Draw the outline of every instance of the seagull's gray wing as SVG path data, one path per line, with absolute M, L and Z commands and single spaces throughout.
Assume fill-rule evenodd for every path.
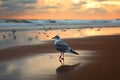
M 70 49 L 69 45 L 66 43 L 62 41 L 58 41 L 55 45 L 55 47 L 57 50 L 61 52 L 65 52 L 69 49 Z

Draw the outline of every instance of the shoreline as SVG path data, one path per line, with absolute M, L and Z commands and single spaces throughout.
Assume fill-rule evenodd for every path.
M 8 65 L 5 67 L 5 70 L 7 70 L 13 68 L 13 72 L 11 71 L 11 73 L 9 74 L 9 77 L 8 74 L 7 75 L 5 75 L 5 78 L 11 78 L 19 79 L 19 77 L 15 77 L 15 75 L 16 73 L 19 73 L 19 69 L 21 69 L 21 64 L 24 64 L 26 67 L 22 67 L 23 70 L 26 70 L 27 69 L 28 71 L 26 72 L 23 71 L 23 73 L 22 74 L 18 74 L 20 76 L 20 75 L 23 75 L 25 73 L 26 75 L 23 78 L 26 77 L 27 73 L 29 77 L 29 73 L 32 74 L 30 77 L 35 77 L 36 80 L 36 76 L 33 74 L 32 69 L 35 70 L 35 72 L 38 72 L 38 70 L 40 69 L 40 66 L 45 67 L 44 65 L 45 65 L 46 63 L 43 62 L 44 58 L 47 59 L 45 60 L 47 62 L 47 65 L 46 65 L 48 68 L 46 69 L 46 73 L 42 72 L 40 72 L 45 74 L 47 76 L 44 76 L 46 79 L 43 80 L 49 80 L 50 78 L 51 80 L 119 80 L 120 79 L 119 74 L 120 73 L 119 67 L 120 68 L 120 35 L 100 35 L 100 36 L 88 36 L 83 38 L 74 38 L 73 40 L 71 37 L 70 39 L 63 39 L 63 41 L 67 42 L 72 48 L 79 52 L 79 51 L 93 51 L 93 53 L 88 53 L 88 54 L 94 54 L 90 56 L 82 56 L 82 55 L 79 56 L 76 58 L 75 56 L 71 57 L 77 59 L 77 61 L 79 61 L 81 63 L 73 64 L 73 67 L 72 68 L 70 68 L 72 65 L 69 65 L 71 62 L 68 63 L 64 65 L 58 66 L 57 67 L 54 67 L 52 66 L 53 68 L 52 70 L 54 72 L 56 71 L 56 74 L 54 73 L 54 75 L 53 76 L 49 76 L 49 78 L 46 78 L 48 75 L 47 74 L 52 74 L 50 72 L 47 71 L 49 70 L 49 65 L 53 64 L 52 65 L 56 65 L 54 64 L 55 62 L 55 60 L 57 65 L 59 65 L 59 62 L 58 61 L 57 58 L 59 55 L 56 56 L 56 57 L 53 57 L 53 56 L 48 56 L 50 53 L 60 53 L 58 51 L 56 51 L 56 49 L 54 47 L 53 41 L 47 41 L 47 43 L 44 44 L 40 44 L 40 45 L 28 45 L 24 46 L 11 47 L 11 48 L 2 49 L 2 50 L 0 50 L 0 62 L 2 62 L 3 64 L 2 67 L 4 67 L 4 63 L 6 61 L 14 60 L 15 59 L 16 62 L 19 59 L 25 58 L 30 56 L 30 57 L 40 53 L 39 57 L 37 56 L 37 60 L 36 57 L 34 58 L 35 60 L 32 61 L 32 60 L 23 60 L 23 63 L 19 63 L 19 65 L 18 65 L 18 62 L 15 63 L 11 61 L 12 62 L 12 64 L 10 64 L 11 67 L 10 67 Z M 93 61 L 87 64 L 84 63 L 84 61 L 82 62 L 82 60 L 85 60 L 85 61 L 88 60 L 88 61 Z M 15 70 L 18 69 L 18 70 L 17 70 L 18 72 L 15 73 L 14 75 L 14 68 L 15 68 Z M 38 78 L 41 77 L 39 73 L 37 73 L 39 75 L 37 76 Z M 47 54 L 43 56 L 41 56 L 42 54 Z M 87 55 L 83 52 L 82 54 Z M 66 57 L 71 58 L 69 56 L 66 56 Z M 77 67 L 77 69 L 75 68 L 74 67 L 76 66 Z M 45 70 L 41 70 L 41 71 L 45 71 Z M 97 55 L 97 56 L 94 56 L 94 55 Z M 43 58 L 43 59 L 40 59 L 40 58 Z M 70 59 L 68 59 L 68 62 Z M 31 64 L 31 61 L 32 61 L 32 64 Z M 84 65 L 84 66 L 81 66 L 81 65 Z M 4 69 L 4 68 L 1 68 L 1 69 Z M 68 70 L 68 72 L 65 71 Z M 46 56 L 47 58 L 45 58 Z M 27 63 L 26 61 L 28 61 Z M 41 63 L 39 63 L 40 61 Z M 38 65 L 38 63 L 40 64 Z M 6 68 L 8 66 L 8 68 Z M 60 72 L 62 72 L 61 74 Z M 33 65 L 36 64 L 36 65 Z M 33 79 L 33 78 L 30 78 Z M 13 65 L 13 67 L 12 66 Z
M 120 39 L 120 35 L 108 35 L 104 36 L 95 36 L 83 38 L 68 39 L 64 39 L 62 40 L 66 42 L 70 45 L 73 46 L 73 49 L 86 50 L 101 51 L 112 51 L 116 52 L 117 51 L 119 52 Z M 46 41 L 48 42 L 44 44 L 34 45 L 26 45 L 13 47 L 2 49 L 0 49 L 0 60 L 6 60 L 19 57 L 23 57 L 28 55 L 46 53 L 53 52 L 57 52 L 54 47 L 54 42 L 52 41 Z
M 34 31 L 39 30 L 43 30 L 47 31 L 50 30 L 54 30 L 67 29 L 87 29 L 100 28 L 120 28 L 120 25 L 111 25 L 113 26 L 109 25 L 104 26 L 106 25 L 98 25 L 100 26 L 96 25 L 82 25 L 84 26 L 80 25 L 76 25 L 78 26 L 74 25 L 70 27 L 64 27 L 67 26 L 71 26 L 69 25 L 44 25 L 42 26 L 36 26 L 36 28 L 31 28 L 34 26 L 26 27 L 27 28 L 23 27 L 19 28 L 11 26 L 11 27 L 9 30 L 8 28 L 3 26 L 3 28 L 1 25 L 0 29 L 1 27 L 0 32 L 4 32 L 15 31 L 32 31 L 36 30 Z M 52 26 L 52 27 L 51 28 L 51 26 Z M 58 26 L 58 27 L 57 28 L 57 26 Z M 13 27 L 13 28 L 12 29 L 12 27 Z
M 15 46 L 28 45 L 41 44 L 41 42 L 47 41 L 51 40 L 52 37 L 56 35 L 60 35 L 62 39 L 78 38 L 82 38 L 96 36 L 114 35 L 119 35 L 120 33 L 120 27 L 116 27 L 110 28 L 110 27 L 108 28 L 86 28 L 82 29 L 82 28 L 77 29 L 79 28 L 75 29 L 62 29 L 46 30 L 48 29 L 44 30 L 32 30 L 28 31 L 30 30 L 24 31 L 25 30 L 21 31 L 15 31 L 17 30 L 8 31 L 0 31 L 0 42 L 1 40 L 0 45 L 1 43 L 0 48 L 5 48 Z M 71 35 L 72 33 L 72 37 Z

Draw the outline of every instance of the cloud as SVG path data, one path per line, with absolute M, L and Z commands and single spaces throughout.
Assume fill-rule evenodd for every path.
M 108 11 L 103 8 L 91 8 L 87 9 L 87 8 L 83 10 L 77 10 L 79 9 L 75 10 L 69 10 L 69 12 L 71 12 L 75 14 L 79 14 L 83 15 L 87 14 L 85 15 L 101 15 L 99 14 L 103 15 L 108 13 Z
M 70 9 L 79 9 L 88 2 L 82 1 L 78 2 L 80 3 L 74 3 L 72 4 Z
M 102 8 L 91 8 L 87 9 L 84 11 L 85 13 L 96 14 L 104 14 L 108 13 L 106 9 L 105 11 L 105 9 L 101 7 Z
M 46 14 L 50 13 L 50 11 L 46 10 L 41 10 L 36 13 L 41 14 Z
M 38 1 L 36 0 L 6 0 L 4 1 L 2 0 L 0 7 L 0 13 L 1 11 L 0 15 L 3 16 L 1 15 L 5 16 L 10 15 L 15 15 L 24 14 L 27 10 L 28 9 L 33 9 L 37 8 L 33 5 L 31 4 L 34 4 Z
M 98 2 L 107 1 L 113 1 L 111 0 L 92 0 L 95 1 L 100 1 Z M 112 0 L 115 1 L 120 1 L 118 0 Z
M 120 6 L 120 0 L 119 2 L 117 1 L 118 2 L 112 1 L 111 2 L 107 2 L 101 3 L 107 7 L 108 6 Z
M 27 4 L 25 3 L 29 4 L 32 4 L 37 2 L 37 0 L 17 0 L 17 2 L 23 3 Z
M 82 5 L 78 4 L 72 4 L 71 9 L 79 9 L 83 6 Z
M 48 4 L 40 7 L 40 9 L 57 9 L 62 7 L 61 3 L 57 3 L 55 4 L 51 4 L 53 5 Z
M 120 14 L 120 9 L 116 9 L 118 10 L 114 10 L 115 13 Z
M 92 0 L 95 1 L 101 2 L 104 1 L 109 1 L 107 0 Z
M 51 14 L 55 13 L 55 11 L 59 10 L 60 6 L 54 5 L 45 5 L 39 8 L 40 10 L 37 12 L 40 14 L 45 14 L 48 13 L 46 14 L 50 13 L 48 14 L 53 13 Z M 54 9 L 54 12 L 49 11 L 52 9 Z
M 32 4 L 37 3 L 38 0 L 0 0 L 0 1 L 4 3 L 9 2 L 10 3 L 15 2 L 13 4 L 17 3 L 18 5 L 18 3 L 21 4 Z
M 60 6 L 50 5 L 45 5 L 47 6 L 42 6 L 41 9 L 56 9 L 60 8 Z

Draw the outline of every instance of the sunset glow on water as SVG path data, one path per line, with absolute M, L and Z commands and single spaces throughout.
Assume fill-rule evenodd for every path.
M 120 45 L 120 0 L 0 0 L 0 80 L 120 80 L 120 63 L 120 49 L 119 51 Z M 58 34 L 56 42 L 52 38 Z M 61 42 L 57 44 L 57 40 L 59 41 L 62 39 L 63 43 Z M 63 55 L 62 57 L 59 55 Z
M 52 37 L 56 35 L 60 35 L 62 39 L 73 38 L 82 38 L 91 36 L 95 36 L 110 35 L 119 35 L 120 33 L 120 29 L 119 27 L 117 28 L 94 28 L 78 29 L 69 29 L 53 30 L 41 30 L 25 31 L 16 31 L 15 35 L 14 33 L 13 35 L 12 31 L 6 32 L 1 32 L 0 34 L 0 38 L 2 45 L 1 43 L 1 47 L 16 45 L 23 45 L 27 44 L 25 45 L 32 44 L 39 44 L 44 43 L 40 41 L 52 40 Z
M 24 58 L 18 59 L 2 62 L 0 62 L 0 67 L 4 67 L 3 68 L 1 73 L 0 71 L 0 79 L 4 79 L 6 80 L 10 78 L 11 79 L 24 80 L 28 79 L 31 80 L 35 79 L 36 80 L 40 79 L 44 80 L 53 79 L 55 78 L 57 74 L 56 69 L 58 69 L 62 64 L 59 62 L 58 57 L 61 54 L 59 53 L 42 53 L 42 55 L 38 55 L 30 56 Z M 93 61 L 89 60 L 85 60 L 88 58 L 92 57 L 93 54 L 90 54 L 95 51 L 78 51 L 80 54 L 80 56 L 78 56 L 71 54 L 66 54 L 65 57 L 65 61 L 63 65 L 70 65 L 81 64 L 77 66 L 76 65 L 75 70 L 76 68 L 81 66 L 82 67 L 86 65 L 91 62 Z M 79 61 L 79 59 L 81 56 L 82 58 Z M 0 69 L 1 72 L 1 68 Z M 74 68 L 73 69 L 74 71 Z

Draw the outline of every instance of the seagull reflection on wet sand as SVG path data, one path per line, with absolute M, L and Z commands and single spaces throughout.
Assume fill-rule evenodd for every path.
M 117 63 L 120 63 L 120 57 L 119 59 L 120 53 L 119 47 L 120 43 L 120 36 L 118 35 L 111 35 L 114 34 L 120 34 L 120 28 L 114 28 L 116 29 L 110 28 L 101 28 L 100 31 L 95 28 L 91 29 L 80 29 L 80 31 L 77 30 L 79 29 L 70 30 L 70 29 L 63 33 L 61 30 L 55 30 L 47 31 L 47 34 L 49 34 L 49 38 L 48 36 L 47 38 L 45 34 L 42 34 L 46 31 L 37 31 L 34 33 L 35 31 L 20 31 L 14 32 L 13 30 L 13 34 L 10 32 L 0 32 L 0 39 L 1 41 L 0 48 L 4 48 L 0 50 L 0 60 L 1 58 L 0 65 L 0 80 L 120 80 L 119 76 L 120 70 L 120 65 Z M 57 60 L 59 55 L 55 50 L 52 45 L 53 41 L 46 41 L 51 39 L 48 39 L 55 34 L 61 34 L 60 36 L 64 38 L 78 38 L 76 39 L 64 39 L 69 42 L 71 46 L 73 46 L 80 54 L 79 56 L 68 54 L 66 54 L 66 56 L 65 61 L 60 61 L 60 64 L 58 60 Z M 22 46 L 16 46 L 12 48 L 11 47 L 15 45 L 24 45 Z M 93 35 L 97 37 L 89 37 Z M 31 38 L 30 41 L 29 40 L 28 42 L 29 38 Z M 71 34 L 73 35 L 71 37 L 70 33 Z M 37 44 L 38 45 L 33 45 L 33 44 Z M 17 36 L 13 38 L 13 36 Z M 5 39 L 2 38 L 6 37 L 5 38 Z M 107 36 L 102 36 L 105 35 Z M 83 63 L 78 63 L 81 62 Z
M 69 65 L 65 64 L 64 60 L 59 60 L 61 64 L 61 66 L 60 66 L 56 69 L 57 79 L 58 80 L 64 80 L 64 76 L 67 74 L 71 74 L 69 73 L 76 71 L 78 67 L 79 67 L 81 63 L 73 64 L 74 65 Z

